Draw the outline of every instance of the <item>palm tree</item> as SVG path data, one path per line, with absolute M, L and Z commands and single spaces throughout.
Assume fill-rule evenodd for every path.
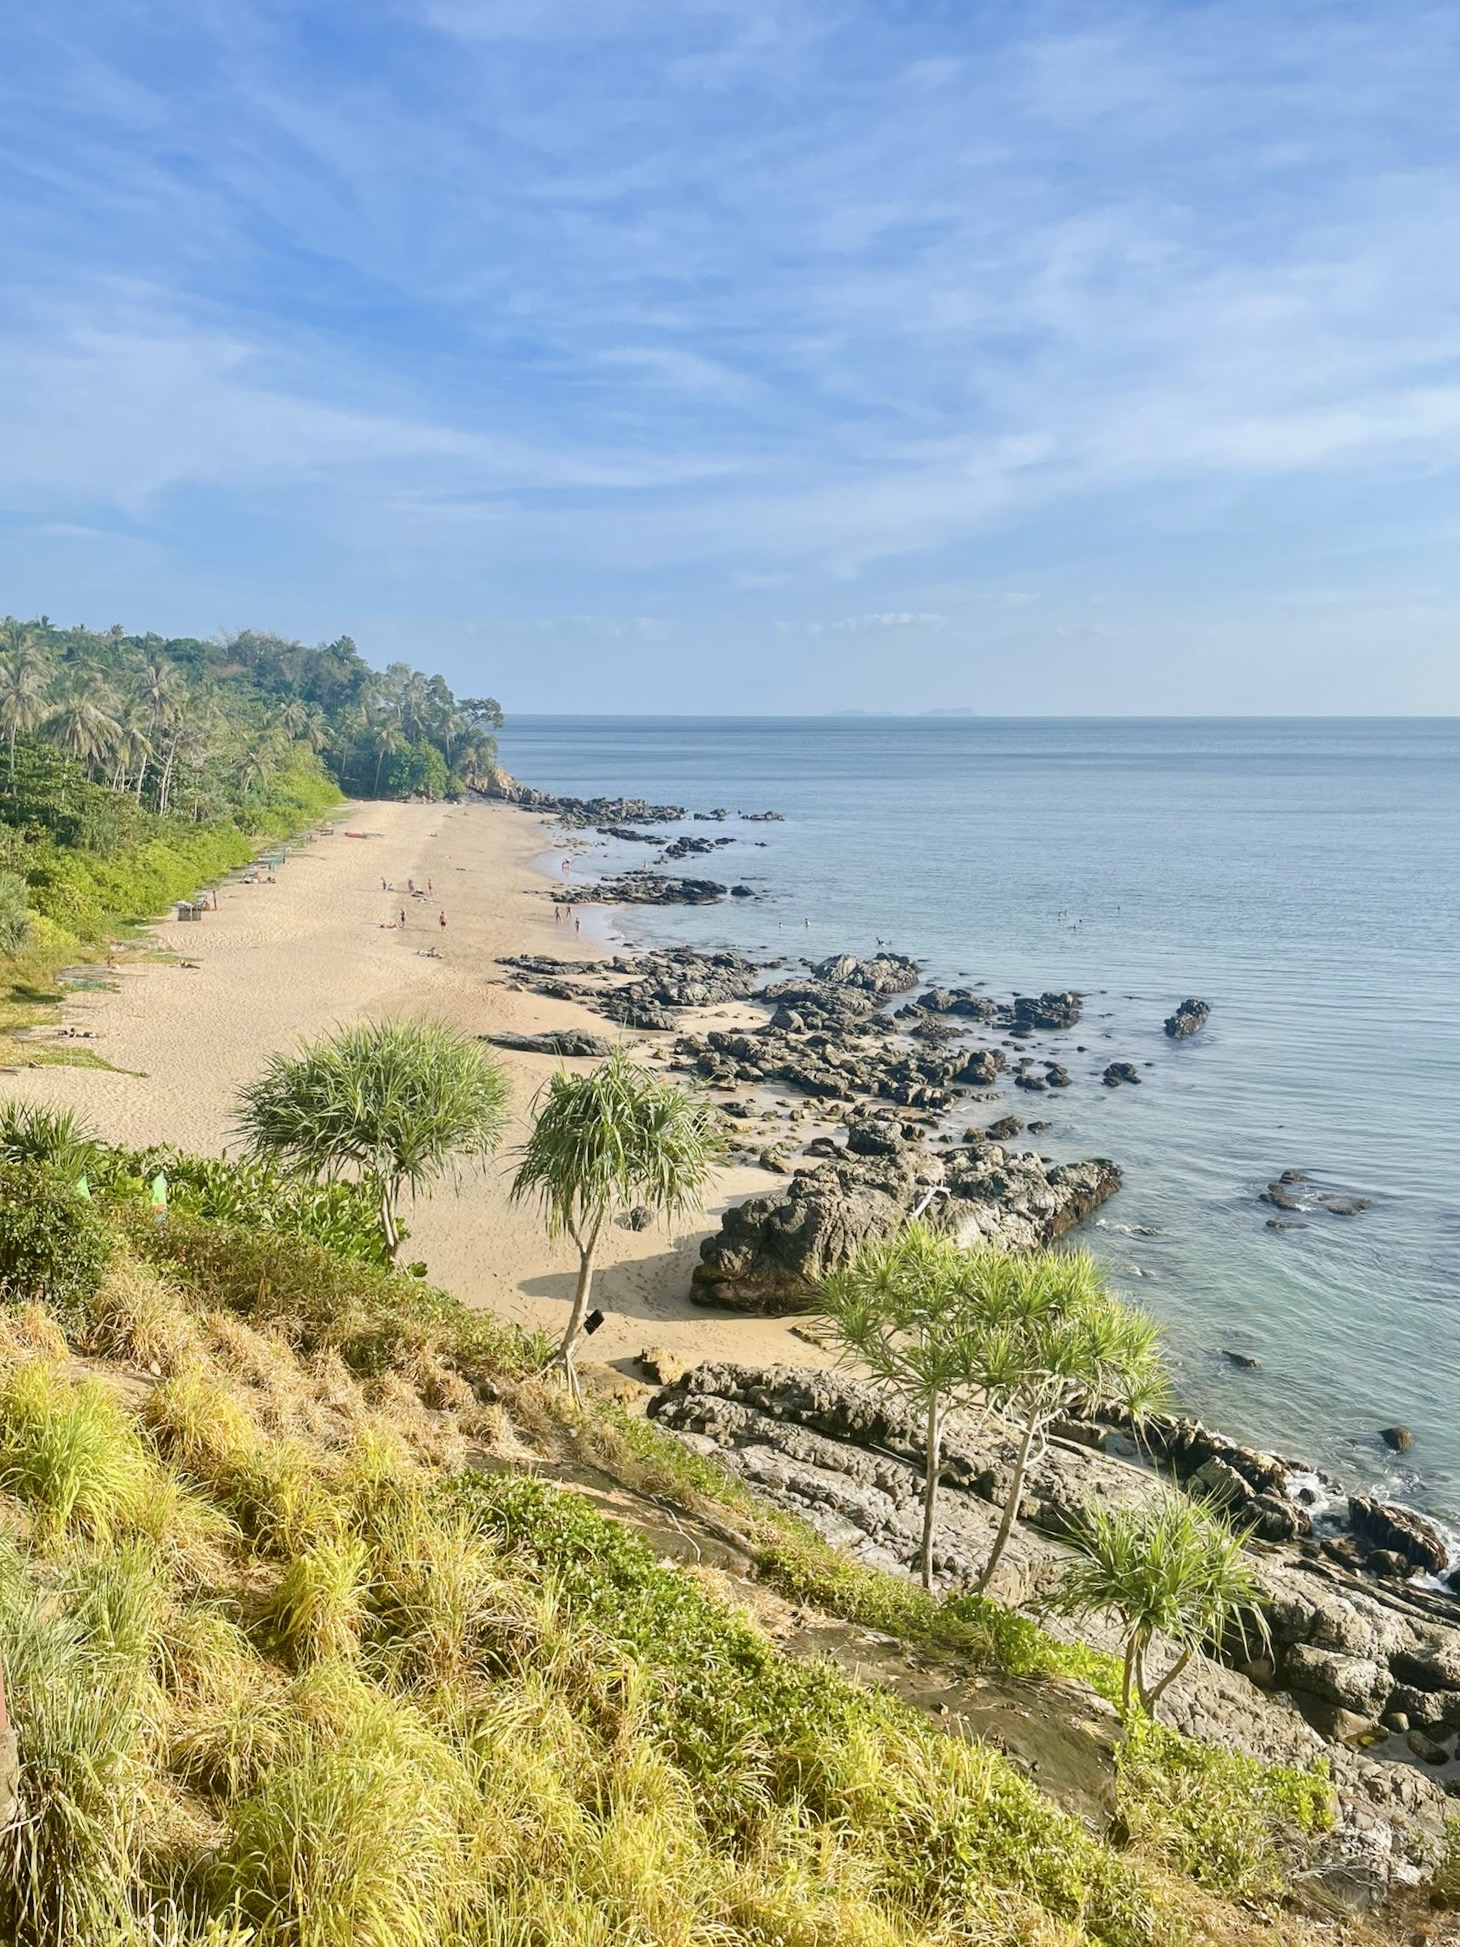
M 5 626 L 6 648 L 0 659 L 0 727 L 8 742 L 10 778 L 13 784 L 15 772 L 15 754 L 17 738 L 33 733 L 45 719 L 54 666 L 27 632 L 21 631 L 18 640 L 12 644 L 9 637 L 18 626 L 8 622 Z
M 590 1073 L 558 1073 L 539 1096 L 532 1130 L 521 1149 L 511 1196 L 540 1204 L 550 1237 L 568 1236 L 578 1251 L 579 1267 L 571 1311 L 555 1360 L 576 1394 L 575 1349 L 582 1331 L 601 1232 L 615 1212 L 639 1203 L 664 1220 L 698 1209 L 723 1144 L 710 1104 L 640 1068 L 621 1047 Z
M 988 1409 L 1020 1427 L 1019 1443 L 996 1537 L 976 1588 L 986 1590 L 1004 1551 L 1016 1515 L 1029 1460 L 1053 1421 L 1072 1412 L 1118 1408 L 1139 1419 L 1153 1411 L 1165 1395 L 1166 1382 L 1155 1321 L 1112 1295 L 1095 1260 L 1088 1253 L 1041 1250 L 1023 1257 L 981 1249 L 968 1254 L 968 1291 L 980 1314 L 978 1357 L 974 1375 Z
M 979 1321 L 967 1298 L 964 1254 L 950 1237 L 938 1235 L 924 1223 L 912 1222 L 893 1238 L 864 1245 L 845 1269 L 828 1279 L 821 1291 L 821 1304 L 845 1353 L 900 1396 L 917 1414 L 925 1430 L 923 1517 L 920 1563 L 924 1588 L 932 1590 L 933 1543 L 945 1416 L 952 1406 L 969 1403 L 975 1390 Z
M 396 755 L 406 747 L 406 740 L 396 719 L 388 718 L 376 726 L 372 734 L 372 744 L 377 756 L 374 789 L 374 794 L 378 797 L 383 766 L 387 757 Z
M 1051 1606 L 1066 1615 L 1116 1614 L 1126 1632 L 1121 1714 L 1128 1718 L 1135 1703 L 1152 1715 L 1162 1694 L 1204 1642 L 1219 1642 L 1234 1623 L 1245 1644 L 1249 1628 L 1265 1641 L 1269 1632 L 1256 1573 L 1243 1553 L 1243 1539 L 1221 1517 L 1170 1491 L 1126 1510 L 1087 1506 L 1069 1537 L 1078 1559 L 1067 1569 Z M 1144 1660 L 1157 1634 L 1168 1638 L 1179 1652 L 1161 1679 L 1149 1684 Z
M 252 1154 L 261 1159 L 298 1167 L 327 1180 L 351 1173 L 370 1185 L 378 1198 L 381 1234 L 392 1260 L 400 1246 L 399 1205 L 404 1191 L 414 1193 L 464 1159 L 483 1158 L 497 1146 L 504 1124 L 508 1088 L 504 1076 L 479 1043 L 440 1023 L 388 1020 L 342 1027 L 291 1056 L 276 1054 L 262 1077 L 240 1092 L 240 1127 Z
M 110 692 L 87 684 L 83 677 L 72 684 L 50 715 L 48 724 L 61 751 L 82 765 L 89 779 L 98 761 L 103 759 L 114 749 L 121 732 L 115 715 L 116 701 Z

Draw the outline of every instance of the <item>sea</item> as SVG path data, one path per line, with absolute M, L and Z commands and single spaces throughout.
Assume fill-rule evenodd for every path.
M 1085 997 L 1081 1026 L 1058 1040 L 1072 1088 L 969 1105 L 956 1122 L 985 1122 L 1009 1110 L 1050 1123 L 1033 1142 L 1052 1160 L 1107 1155 L 1124 1171 L 1124 1188 L 1080 1232 L 1120 1285 L 1162 1321 L 1181 1404 L 1224 1431 L 1460 1522 L 1460 720 L 518 717 L 500 736 L 502 761 L 523 780 L 552 793 L 626 795 L 732 814 L 727 823 L 661 827 L 733 838 L 713 860 L 687 859 L 679 870 L 751 886 L 757 897 L 698 908 L 621 908 L 606 918 L 616 937 L 639 944 L 723 945 L 798 960 L 889 945 L 918 959 L 930 983 L 984 983 L 992 996 L 1077 988 Z M 1162 1021 L 1188 995 L 1210 1003 L 1209 1026 L 1187 1041 L 1168 1039 Z M 1260 1199 L 1283 1171 L 1301 1172 L 1290 1213 Z M 645 864 L 649 848 L 606 841 L 604 869 Z M 1105 1088 L 1099 1074 L 1114 1059 L 1136 1063 L 1141 1085 Z M 1410 1451 L 1396 1456 L 1378 1435 L 1393 1424 L 1412 1430 Z M 747 824 L 734 814 L 769 809 L 785 822 Z

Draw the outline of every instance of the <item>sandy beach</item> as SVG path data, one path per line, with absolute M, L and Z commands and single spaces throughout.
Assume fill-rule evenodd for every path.
M 441 1018 L 473 1033 L 605 1026 L 584 1007 L 506 988 L 497 956 L 533 950 L 585 958 L 610 950 L 554 921 L 546 863 L 547 825 L 503 804 L 451 806 L 381 802 L 351 806 L 330 832 L 294 847 L 272 883 L 225 883 L 201 923 L 160 922 L 152 937 L 175 961 L 119 955 L 118 992 L 80 992 L 66 1004 L 63 1024 L 87 1031 L 108 1069 L 43 1066 L 2 1078 L 9 1092 L 76 1110 L 106 1138 L 136 1146 L 162 1141 L 214 1154 L 232 1143 L 236 1089 L 258 1071 L 269 1054 L 346 1020 L 400 1013 Z M 516 1124 L 500 1157 L 420 1201 L 406 1214 L 412 1237 L 405 1255 L 425 1258 L 432 1280 L 474 1306 L 552 1330 L 563 1320 L 573 1284 L 570 1251 L 547 1242 L 536 1214 L 509 1203 L 507 1155 L 537 1090 L 557 1061 L 513 1053 L 500 1056 L 511 1080 Z M 697 1246 L 724 1205 L 774 1180 L 754 1168 L 726 1168 L 699 1229 L 608 1232 L 595 1298 L 609 1317 L 584 1353 L 625 1369 L 645 1345 L 661 1345 L 685 1357 L 822 1363 L 817 1351 L 778 1322 L 716 1315 L 690 1305 L 686 1293 Z M 381 887 L 431 886 L 424 900 Z

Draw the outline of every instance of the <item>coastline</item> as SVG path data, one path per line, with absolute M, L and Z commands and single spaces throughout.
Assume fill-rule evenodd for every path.
M 330 834 L 296 842 L 272 883 L 221 882 L 218 909 L 196 924 L 162 919 L 149 928 L 151 951 L 118 949 L 112 991 L 76 991 L 64 1003 L 60 1033 L 73 1028 L 109 1067 L 35 1066 L 4 1077 L 8 1094 L 74 1110 L 106 1139 L 137 1146 L 160 1141 L 215 1155 L 231 1143 L 233 1094 L 276 1051 L 357 1017 L 423 1012 L 477 1034 L 603 1029 L 600 1018 L 571 1002 L 513 990 L 495 961 L 511 953 L 544 952 L 607 960 L 619 947 L 596 935 L 606 909 L 569 942 L 552 918 L 550 860 L 549 822 L 490 801 L 453 806 L 376 801 L 352 804 Z M 510 1159 L 535 1092 L 559 1065 L 556 1057 L 497 1050 L 511 1086 L 513 1125 L 498 1156 L 407 1209 L 408 1255 L 426 1260 L 431 1278 L 473 1307 L 553 1332 L 565 1316 L 574 1281 L 568 1252 L 546 1241 L 538 1216 L 509 1201 Z M 687 1267 L 724 1208 L 774 1180 L 757 1168 L 721 1169 L 702 1222 L 674 1232 L 609 1230 L 594 1295 L 609 1316 L 590 1347 L 595 1362 L 631 1372 L 640 1351 L 655 1345 L 688 1362 L 709 1358 L 825 1365 L 827 1356 L 780 1321 L 714 1317 L 686 1301 Z M 424 900 L 380 889 L 382 882 L 433 887 Z M 405 908 L 407 928 L 388 926 Z

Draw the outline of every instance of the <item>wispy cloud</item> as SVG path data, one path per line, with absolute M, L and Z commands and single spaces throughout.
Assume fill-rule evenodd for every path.
M 205 577 L 222 506 L 286 506 L 292 541 L 260 573 L 297 576 L 301 539 L 346 606 L 378 561 L 467 602 L 508 584 L 517 612 L 551 612 L 562 589 L 595 616 L 611 583 L 629 617 L 699 602 L 765 604 L 846 637 L 953 614 L 998 545 L 1048 577 L 1103 530 L 1137 580 L 1161 581 L 1175 505 L 1209 517 L 1218 496 L 1264 495 L 1300 553 L 1317 548 L 1345 495 L 1405 496 L 1416 534 L 1436 528 L 1436 495 L 1460 465 L 1460 174 L 1451 131 L 1460 49 L 1451 11 L 1381 0 L 1366 8 L 1068 4 L 887 11 L 866 0 L 602 0 L 364 0 L 343 29 L 293 0 L 84 0 L 65 10 L 24 9 L 0 30 L 0 240 L 10 272 L 0 307 L 0 506 L 74 533 L 78 562 L 99 509 L 111 509 Z M 836 585 L 868 583 L 854 630 Z

